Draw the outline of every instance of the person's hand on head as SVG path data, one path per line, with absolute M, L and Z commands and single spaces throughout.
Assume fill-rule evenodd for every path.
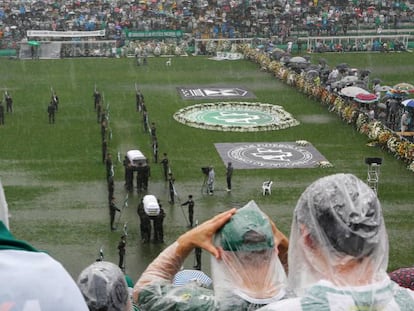
M 183 258 L 187 256 L 195 247 L 199 247 L 204 249 L 210 253 L 219 260 L 220 256 L 220 253 L 217 247 L 213 245 L 212 239 L 215 234 L 223 225 L 227 223 L 230 219 L 236 212 L 236 208 L 231 209 L 231 210 L 221 213 L 210 219 L 206 221 L 200 225 L 187 232 L 178 238 L 179 246 L 177 250 Z
M 287 237 L 278 229 L 273 221 L 269 218 L 270 223 L 272 228 L 272 231 L 274 236 L 275 244 L 277 248 L 279 258 L 281 262 L 284 267 L 286 272 L 288 272 L 288 253 L 289 241 Z

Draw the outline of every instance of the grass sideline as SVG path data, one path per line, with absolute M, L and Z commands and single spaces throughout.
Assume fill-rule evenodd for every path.
M 390 270 L 403 266 L 411 266 L 414 261 L 414 240 L 407 238 L 413 235 L 414 212 L 412 208 L 414 175 L 406 169 L 404 164 L 377 148 L 367 146 L 368 139 L 327 111 L 325 107 L 278 81 L 268 73 L 260 72 L 257 65 L 247 61 L 213 61 L 203 57 L 172 58 L 172 66 L 167 68 L 163 58 L 150 58 L 148 66 L 137 67 L 132 59 L 110 59 L 14 60 L 0 60 L 0 88 L 11 93 L 14 100 L 14 114 L 5 116 L 5 126 L 1 126 L 0 177 L 4 185 L 11 215 L 11 228 L 15 235 L 50 253 L 64 265 L 74 277 L 97 257 L 99 247 L 104 246 L 106 260 L 117 262 L 116 245 L 120 235 L 109 232 L 105 170 L 101 157 L 100 130 L 93 107 L 93 92 L 95 84 L 110 107 L 110 123 L 113 135 L 108 147 L 115 159 L 118 151 L 124 154 L 128 149 L 137 148 L 150 155 L 150 138 L 142 130 L 140 115 L 135 110 L 135 82 L 143 92 L 151 121 L 155 122 L 161 154 L 168 153 L 181 197 L 189 193 L 197 193 L 196 205 L 201 221 L 218 212 L 233 206 L 240 206 L 253 199 L 269 214 L 284 233 L 289 234 L 292 211 L 299 196 L 308 184 L 324 175 L 340 172 L 350 172 L 365 180 L 367 170 L 364 157 L 383 157 L 379 189 L 390 240 Z M 176 90 L 176 86 L 195 86 L 221 85 L 244 86 L 258 97 L 254 101 L 281 105 L 299 121 L 302 125 L 279 131 L 248 133 L 219 132 L 190 128 L 175 121 L 172 116 L 179 108 L 204 101 L 196 100 L 182 100 Z M 234 190 L 231 195 L 218 191 L 214 197 L 202 196 L 199 191 L 202 178 L 200 168 L 207 165 L 215 165 L 218 187 L 225 188 L 225 166 L 212 144 L 218 142 L 271 142 L 308 140 L 333 164 L 334 168 L 237 170 L 234 175 Z M 332 66 L 345 62 L 354 67 L 371 70 L 371 78 L 379 78 L 390 86 L 399 82 L 413 82 L 413 67 L 410 53 L 336 54 L 312 54 L 314 63 L 322 56 Z M 139 222 L 134 209 L 139 199 L 135 193 L 130 199 L 131 208 L 122 215 L 122 221 L 127 221 L 130 229 L 127 253 L 127 272 L 134 277 L 138 276 L 149 262 L 165 246 L 159 245 L 141 246 L 137 228 Z M 159 165 L 151 164 L 150 191 L 160 197 L 167 212 L 165 224 L 166 246 L 185 230 L 180 208 L 167 205 L 167 191 Z M 55 125 L 48 124 L 46 109 L 51 96 L 51 86 L 57 93 L 61 101 Z M 123 167 L 119 163 L 115 168 L 117 202 L 121 202 L 125 194 L 123 187 Z M 260 190 L 261 182 L 270 178 L 274 180 L 272 197 L 262 197 Z

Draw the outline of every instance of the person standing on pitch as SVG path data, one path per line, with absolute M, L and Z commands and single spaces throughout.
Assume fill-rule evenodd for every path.
M 47 110 L 48 114 L 49 124 L 54 124 L 55 122 L 55 114 L 56 108 L 52 101 L 51 101 L 49 105 L 48 106 Z
M 0 100 L 0 125 L 4 125 L 4 107 L 2 102 Z
M 164 175 L 165 181 L 168 181 L 169 162 L 167 155 L 167 153 L 164 153 L 163 156 L 163 158 L 160 163 L 162 164 L 163 168 Z
M 118 249 L 119 259 L 119 263 L 118 265 L 120 269 L 124 271 L 124 261 L 126 250 L 126 236 L 124 235 L 122 235 L 117 247 Z
M 232 187 L 231 181 L 233 172 L 233 167 L 231 162 L 228 162 L 228 164 L 226 170 L 226 176 L 227 188 L 227 192 L 230 192 Z
M 207 192 L 209 195 L 213 195 L 214 190 L 215 172 L 213 166 L 210 166 L 208 175 L 207 188 Z
M 9 93 L 6 90 L 5 95 L 6 106 L 7 112 L 8 112 L 12 113 L 13 111 L 13 100 Z
M 158 142 L 156 137 L 155 137 L 152 142 L 152 147 L 153 153 L 154 163 L 158 163 Z
M 189 195 L 187 201 L 181 204 L 181 206 L 189 205 L 188 206 L 188 214 L 189 224 L 189 228 L 191 228 L 193 227 L 193 223 L 194 207 L 195 203 L 194 205 L 193 196 L 191 195 Z
M 111 231 L 115 231 L 116 229 L 115 225 L 114 227 L 115 217 L 116 211 L 120 212 L 121 210 L 116 206 L 115 202 L 115 198 L 113 196 L 112 198 L 109 205 L 110 219 L 110 223 Z
M 168 176 L 169 191 L 170 199 L 169 203 L 172 204 L 176 203 L 175 202 L 174 198 L 175 196 L 175 190 L 174 185 L 175 179 L 172 174 L 173 173 L 169 173 Z

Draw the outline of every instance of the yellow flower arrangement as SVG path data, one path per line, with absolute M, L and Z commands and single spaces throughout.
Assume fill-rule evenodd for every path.
M 289 85 L 294 86 L 301 92 L 320 100 L 321 103 L 329 106 L 329 110 L 336 113 L 349 124 L 354 124 L 359 132 L 368 136 L 373 140 L 374 144 L 377 143 L 395 156 L 409 163 L 408 169 L 414 172 L 414 144 L 398 136 L 392 131 L 384 127 L 382 123 L 378 121 L 370 121 L 366 113 L 360 112 L 358 107 L 346 104 L 340 96 L 321 87 L 314 81 L 306 81 L 305 77 L 302 75 L 290 70 L 281 63 L 270 59 L 268 55 L 259 50 L 253 49 L 249 44 L 243 44 L 239 46 L 239 50 L 244 54 L 246 58 L 261 65 L 261 68 L 272 73 L 276 77 Z M 330 167 L 329 163 L 318 163 L 317 165 L 321 167 Z
M 386 145 L 388 140 L 389 140 L 390 137 L 392 137 L 392 133 L 390 131 L 386 130 L 382 130 L 380 134 L 378 136 L 378 140 L 379 144 L 384 145 Z

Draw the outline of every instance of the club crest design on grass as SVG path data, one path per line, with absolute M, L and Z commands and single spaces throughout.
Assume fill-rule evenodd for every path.
M 249 143 L 216 143 L 215 146 L 224 163 L 232 162 L 234 169 L 247 169 L 268 168 L 272 169 L 277 168 L 305 168 L 328 167 L 332 167 L 329 161 L 309 142 L 305 145 L 300 145 L 295 142 L 253 142 Z
M 211 130 L 226 131 L 244 132 L 263 131 L 278 130 L 298 125 L 299 123 L 291 114 L 284 110 L 282 106 L 265 103 L 251 102 L 218 102 L 216 103 L 209 103 L 199 104 L 183 108 L 176 112 L 173 117 L 179 122 L 187 125 L 193 127 Z

